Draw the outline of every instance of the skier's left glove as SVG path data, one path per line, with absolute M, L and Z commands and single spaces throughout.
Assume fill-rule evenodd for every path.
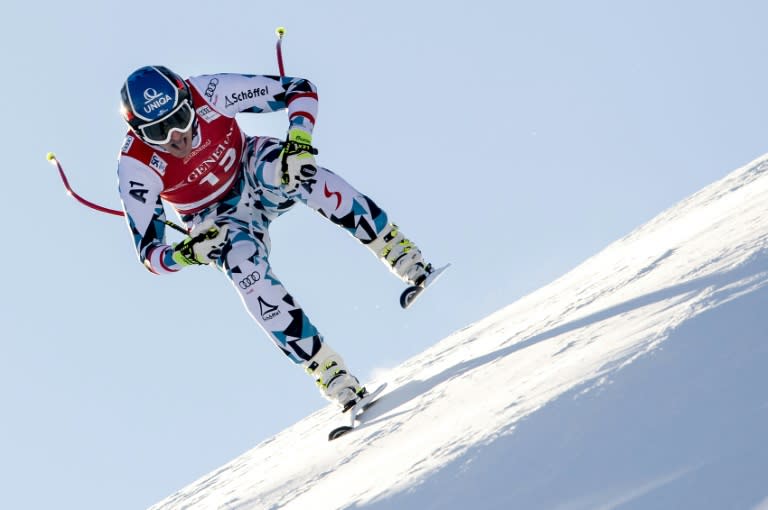
M 214 262 L 221 256 L 223 248 L 226 245 L 228 228 L 227 225 L 219 226 L 212 221 L 205 221 L 193 228 L 190 233 L 190 237 L 179 243 L 174 245 L 172 257 L 174 261 L 183 266 L 209 264 Z
M 300 128 L 291 128 L 288 133 L 288 137 L 283 144 L 283 149 L 280 155 L 281 175 L 281 185 L 286 191 L 291 192 L 296 191 L 302 183 L 314 179 L 317 172 L 317 165 L 314 156 L 318 151 L 312 145 L 312 135 Z

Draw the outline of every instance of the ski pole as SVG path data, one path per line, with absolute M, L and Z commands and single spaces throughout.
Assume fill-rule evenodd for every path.
M 283 61 L 282 52 L 282 40 L 286 32 L 285 28 L 281 26 L 276 29 L 276 34 L 278 38 L 276 45 L 276 54 L 280 76 L 283 77 L 285 76 Z
M 68 194 L 83 205 L 100 212 L 118 216 L 125 216 L 124 211 L 108 208 L 94 203 L 84 198 L 72 189 L 70 184 L 61 164 L 53 152 L 49 152 L 47 155 L 47 160 L 56 166 L 64 186 Z M 168 226 L 184 234 L 188 234 L 187 230 L 168 219 L 163 222 Z

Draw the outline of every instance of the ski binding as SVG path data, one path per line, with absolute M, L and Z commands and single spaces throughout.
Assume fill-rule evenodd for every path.
M 346 411 L 349 413 L 349 424 L 337 427 L 330 432 L 328 436 L 328 440 L 331 441 L 340 437 L 355 429 L 357 424 L 359 423 L 359 416 L 376 403 L 379 396 L 387 386 L 387 383 L 383 383 L 374 390 L 364 395 L 356 404 Z
M 425 289 L 435 282 L 450 265 L 448 264 L 429 273 L 425 280 L 418 285 L 408 287 L 400 296 L 400 301 L 401 307 L 405 309 L 411 306 Z

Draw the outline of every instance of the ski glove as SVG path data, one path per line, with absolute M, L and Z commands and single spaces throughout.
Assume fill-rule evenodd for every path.
M 283 149 L 280 155 L 281 173 L 281 185 L 289 192 L 296 191 L 302 183 L 312 180 L 317 172 L 317 165 L 314 156 L 318 151 L 311 145 L 312 141 L 311 135 L 302 129 L 296 128 L 291 128 L 288 133 L 288 136 L 283 145 Z
M 223 248 L 227 241 L 228 226 L 218 226 L 211 220 L 205 221 L 194 227 L 190 233 L 190 237 L 179 243 L 174 245 L 172 257 L 174 261 L 183 266 L 209 264 L 214 262 L 221 256 Z

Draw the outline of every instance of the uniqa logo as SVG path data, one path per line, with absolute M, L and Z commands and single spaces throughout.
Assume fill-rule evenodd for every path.
M 159 93 L 153 88 L 149 88 L 144 91 L 143 95 L 145 100 L 144 109 L 145 113 L 150 113 L 155 110 L 164 106 L 168 103 L 174 100 L 166 93 Z

